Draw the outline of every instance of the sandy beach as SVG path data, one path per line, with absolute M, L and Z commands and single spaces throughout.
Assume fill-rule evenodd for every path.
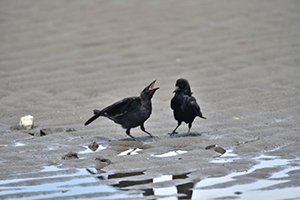
M 300 199 L 300 125 L 300 1 L 273 1 L 137 1 L 20 1 L 0 0 L 0 7 L 0 125 L 0 199 L 205 199 L 296 199 Z M 101 117 L 87 127 L 82 124 L 93 115 L 91 110 L 103 108 L 125 97 L 136 96 L 154 79 L 159 88 L 152 100 L 152 115 L 145 123 L 146 129 L 156 137 L 151 138 L 136 127 L 130 133 L 140 141 L 132 141 L 120 126 L 105 118 Z M 168 135 L 177 125 L 170 107 L 170 102 L 177 78 L 188 79 L 206 120 L 196 117 L 190 135 L 186 134 L 189 127 L 183 123 L 175 136 Z M 21 131 L 18 126 L 20 117 L 31 114 L 34 118 L 34 129 Z M 224 155 L 206 146 L 217 145 L 227 151 Z M 100 146 L 94 153 L 88 147 L 94 141 Z M 63 157 L 71 151 L 79 157 Z

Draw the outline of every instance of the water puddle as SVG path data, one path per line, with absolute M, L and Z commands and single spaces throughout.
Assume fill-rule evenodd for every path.
M 196 182 L 197 178 L 187 173 L 175 175 L 166 174 L 157 176 L 150 176 L 143 171 L 137 171 L 121 173 L 114 173 L 100 172 L 95 169 L 65 169 L 54 166 L 47 166 L 39 172 L 34 172 L 27 174 L 16 175 L 17 179 L 0 180 L 0 199 L 14 198 L 29 199 L 87 199 L 120 199 L 124 198 L 129 199 L 140 199 L 144 198 L 151 199 L 218 199 L 216 198 L 227 199 L 231 198 L 238 199 L 291 199 L 300 197 L 299 191 L 300 186 L 295 184 L 291 187 L 282 185 L 291 181 L 291 173 L 300 170 L 300 159 L 289 160 L 274 156 L 261 155 L 257 157 L 253 158 L 258 163 L 246 171 L 236 172 L 220 177 L 209 178 Z M 235 162 L 235 160 L 240 158 L 229 149 L 224 155 L 214 159 L 218 162 L 212 162 L 220 165 L 224 162 Z M 257 179 L 257 172 L 263 173 L 262 178 Z M 129 152 L 123 154 L 127 156 Z
M 211 163 L 227 163 L 232 162 L 236 160 L 240 159 L 237 154 L 233 153 L 233 150 L 227 150 L 225 153 L 218 157 L 215 158 L 217 159 L 212 160 Z
M 133 155 L 137 155 L 138 153 L 139 152 L 143 150 L 141 149 L 137 148 L 133 148 L 122 152 L 119 154 L 118 155 L 118 156 Z
M 155 196 L 158 199 L 162 198 L 163 199 L 180 199 L 181 197 L 185 199 L 190 199 L 192 195 L 192 190 L 190 189 L 194 187 L 194 183 L 190 182 L 186 183 L 177 185 L 172 184 L 171 186 L 161 187 L 155 187 L 155 186 L 151 189 L 145 190 L 144 196 L 145 195 L 146 196 L 150 194 Z M 153 178 L 153 183 L 171 182 L 174 180 L 180 179 L 184 179 L 188 177 L 186 173 L 182 175 L 163 175 L 159 177 Z
M 50 166 L 45 166 L 43 170 L 40 171 L 42 172 L 51 172 L 63 170 L 63 169 L 58 168 L 57 166 L 49 165 Z
M 160 157 L 161 158 L 166 157 L 177 156 L 178 155 L 187 153 L 187 151 L 181 150 L 177 150 L 175 151 L 171 151 L 163 154 L 157 155 L 153 155 L 153 157 Z
M 288 117 L 286 118 L 278 118 L 274 120 L 276 121 L 274 122 L 279 123 L 287 121 L 290 121 L 288 120 L 292 119 L 292 117 Z
M 192 190 L 194 183 L 189 182 L 187 183 L 176 185 L 172 182 L 175 180 L 181 179 L 183 180 L 187 178 L 189 173 L 182 174 L 176 175 L 163 175 L 153 178 L 143 178 L 144 174 L 143 172 L 132 172 L 130 173 L 125 173 L 109 175 L 107 179 L 127 178 L 131 178 L 134 176 L 139 176 L 134 179 L 138 180 L 122 180 L 118 183 L 113 185 L 115 187 L 120 189 L 129 191 L 133 189 L 134 186 L 139 187 L 145 189 L 139 189 L 143 191 L 141 195 L 154 197 L 156 199 L 178 199 L 178 197 L 184 197 L 184 199 L 190 199 L 192 194 Z
M 20 142 L 17 142 L 13 145 L 17 147 L 24 146 L 25 146 L 25 144 Z
M 56 199 L 65 199 L 63 198 L 71 199 L 75 198 L 104 199 L 117 199 L 135 197 L 140 196 L 140 193 L 135 193 L 127 191 L 122 191 L 115 187 L 109 185 L 105 185 L 101 184 L 98 179 L 94 177 L 85 169 L 77 169 L 74 173 L 69 173 L 68 170 L 58 168 L 54 166 L 49 166 L 40 172 L 41 175 L 39 177 L 29 178 L 19 178 L 11 180 L 0 180 L 0 199 L 12 198 L 25 199 L 47 199 L 51 198 Z M 55 172 L 55 175 L 48 175 L 49 172 Z
M 201 198 L 205 199 L 218 198 L 235 198 L 258 199 L 267 199 L 271 197 L 272 199 L 276 199 L 295 198 L 300 197 L 300 192 L 299 194 L 300 187 L 291 187 L 285 188 L 273 189 L 270 187 L 285 183 L 291 181 L 287 178 L 289 177 L 288 173 L 296 170 L 300 170 L 299 159 L 295 160 L 282 159 L 276 156 L 270 156 L 262 155 L 253 159 L 259 163 L 250 169 L 246 171 L 232 173 L 225 176 L 221 177 L 208 178 L 203 180 L 196 184 L 193 190 L 193 199 L 198 199 L 201 195 Z M 283 169 L 274 173 L 268 178 L 264 178 L 257 181 L 253 180 L 253 182 L 244 184 L 240 178 L 252 176 L 250 174 L 257 170 L 261 170 L 267 168 L 276 168 L 283 168 Z M 224 160 L 224 162 L 232 162 L 235 160 Z M 218 161 L 212 163 L 223 163 Z M 235 158 L 236 154 L 231 157 Z M 292 166 L 297 165 L 299 166 Z
M 283 170 L 272 174 L 273 175 L 269 178 L 272 179 L 280 179 L 284 178 L 289 177 L 288 173 L 292 171 L 300 170 L 300 167 L 290 167 L 288 168 Z
M 82 146 L 85 148 L 87 149 L 78 152 L 78 154 L 84 154 L 97 152 L 102 150 L 106 149 L 106 147 L 101 145 L 99 145 L 97 149 L 95 151 L 91 150 L 88 146 Z

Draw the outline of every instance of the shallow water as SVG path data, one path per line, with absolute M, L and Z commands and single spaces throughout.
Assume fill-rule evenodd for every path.
M 78 154 L 81 154 L 92 153 L 100 151 L 106 149 L 106 147 L 101 145 L 100 144 L 96 151 L 91 150 L 88 146 L 84 146 L 84 148 L 85 148 L 87 149 L 78 152 Z
M 163 154 L 155 155 L 152 156 L 156 157 L 160 157 L 161 158 L 166 157 L 177 156 L 178 155 L 187 153 L 187 151 L 181 150 L 177 150 L 175 151 L 171 151 Z
M 224 163 L 233 162 L 235 160 L 240 159 L 237 154 L 233 153 L 233 150 L 227 150 L 224 154 L 220 156 L 215 158 L 215 159 L 210 162 L 213 163 Z
M 21 146 L 25 146 L 25 144 L 21 142 L 17 142 L 13 145 L 17 147 Z
M 236 172 L 220 177 L 213 177 L 204 179 L 199 182 L 194 182 L 195 178 L 188 173 L 176 175 L 167 174 L 150 177 L 142 171 L 123 173 L 105 173 L 90 169 L 62 169 L 56 166 L 47 166 L 38 173 L 21 174 L 23 178 L 19 178 L 8 180 L 0 180 L 0 198 L 37 199 L 61 199 L 74 197 L 82 199 L 86 198 L 105 199 L 140 198 L 145 196 L 157 199 L 209 199 L 220 198 L 263 199 L 270 198 L 275 199 L 296 198 L 300 197 L 300 186 L 284 187 L 282 184 L 290 182 L 290 172 L 300 171 L 299 159 L 289 160 L 274 156 L 261 155 L 253 159 L 258 163 L 246 171 Z M 221 164 L 228 162 L 234 162 L 239 159 L 238 155 L 229 150 L 223 155 L 212 160 L 212 163 Z M 274 169 L 266 178 L 254 179 L 243 183 L 242 178 L 247 176 L 251 178 L 253 173 L 265 169 Z
M 138 153 L 139 152 L 143 150 L 141 149 L 137 148 L 133 148 L 122 152 L 119 154 L 118 155 L 118 156 L 133 155 L 137 155 Z
M 0 187 L 1 193 L 0 198 L 37 199 L 55 198 L 59 199 L 77 196 L 83 198 L 89 196 L 96 196 L 96 199 L 106 199 L 107 195 L 111 198 L 120 198 L 129 197 L 133 194 L 119 190 L 115 187 L 107 185 L 101 185 L 98 179 L 90 175 L 90 173 L 85 169 L 78 169 L 73 173 L 69 173 L 64 169 L 60 169 L 54 166 L 49 166 L 42 170 L 42 176 L 34 178 L 23 178 L 11 180 L 0 180 Z M 48 172 L 56 172 L 56 175 L 52 175 L 48 176 L 45 174 Z
M 203 180 L 196 184 L 193 193 L 193 199 L 197 199 L 200 197 L 204 199 L 217 198 L 232 197 L 246 199 L 265 199 L 270 198 L 274 199 L 291 198 L 295 198 L 300 197 L 300 186 L 294 187 L 273 189 L 272 186 L 278 186 L 279 184 L 289 182 L 289 172 L 300 170 L 299 159 L 294 160 L 282 159 L 276 156 L 261 155 L 253 159 L 259 162 L 250 169 L 246 171 L 232 173 L 225 176 L 221 177 L 208 178 Z M 250 175 L 257 170 L 269 168 L 276 168 L 274 167 L 282 169 L 279 171 L 275 172 L 269 177 L 265 179 L 262 179 L 248 183 L 239 182 L 239 177 Z M 224 162 L 211 162 L 218 163 L 230 162 L 234 161 L 230 159 L 228 160 L 223 160 Z M 235 159 L 238 159 L 236 154 L 233 154 Z M 227 183 L 230 186 L 223 186 Z M 227 156 L 224 154 L 225 158 Z

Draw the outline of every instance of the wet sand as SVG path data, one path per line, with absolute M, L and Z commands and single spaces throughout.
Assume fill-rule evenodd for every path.
M 0 198 L 18 198 L 39 195 L 38 198 L 98 198 L 103 195 L 93 192 L 86 194 L 70 193 L 71 189 L 52 197 L 47 195 L 50 191 L 10 194 L 6 192 L 16 186 L 43 184 L 49 180 L 37 182 L 33 177 L 49 177 L 59 174 L 69 174 L 72 182 L 72 174 L 87 177 L 86 184 L 124 188 L 124 181 L 134 181 L 125 187 L 139 196 L 112 196 L 116 199 L 123 197 L 133 199 L 158 198 L 158 194 L 148 188 L 160 188 L 177 187 L 177 193 L 183 193 L 189 198 L 198 199 L 197 193 L 212 192 L 207 198 L 216 198 L 220 188 L 226 189 L 243 184 L 249 188 L 238 188 L 222 198 L 251 198 L 250 185 L 264 181 L 275 181 L 270 185 L 264 182 L 255 190 L 272 194 L 271 199 L 300 198 L 293 190 L 300 189 L 299 173 L 300 169 L 299 157 L 300 143 L 299 128 L 300 76 L 300 5 L 298 1 L 228 1 L 224 2 L 196 1 L 183 2 L 177 1 L 153 1 L 149 2 L 131 1 L 42 1 L 6 1 L 0 1 L 0 107 L 1 111 L 0 146 Z M 145 124 L 146 130 L 158 137 L 150 138 L 138 128 L 132 129 L 132 135 L 138 138 L 139 142 L 132 141 L 120 126 L 104 118 L 100 118 L 88 126 L 82 126 L 96 108 L 102 108 L 125 97 L 135 96 L 155 78 L 160 89 L 154 94 L 152 115 Z M 206 120 L 198 118 L 194 121 L 191 135 L 187 135 L 187 125 L 183 124 L 178 130 L 179 134 L 173 138 L 168 135 L 176 126 L 169 104 L 176 79 L 182 77 L 188 79 Z M 34 116 L 34 129 L 30 131 L 18 130 L 17 126 L 21 117 L 29 114 Z M 219 153 L 205 147 L 216 144 L 235 155 L 222 161 Z M 238 176 L 231 180 L 204 186 L 205 180 L 217 180 L 212 178 L 229 176 L 234 173 Z M 96 141 L 104 149 L 91 153 L 82 153 L 92 141 Z M 99 175 L 133 173 L 143 174 L 100 179 Z M 61 159 L 71 151 L 78 154 L 79 159 Z M 174 176 L 170 180 L 154 183 L 155 177 Z M 271 176 L 286 169 L 286 174 L 275 179 Z M 258 164 L 274 160 L 273 164 L 255 168 Z M 17 178 L 27 178 L 24 182 L 6 183 Z M 45 136 L 39 136 L 40 129 L 50 130 Z M 57 183 L 66 179 L 63 175 L 53 182 Z M 279 192 L 288 191 L 284 197 L 275 195 Z M 46 174 L 41 170 L 54 165 Z M 111 190 L 116 195 L 125 191 Z M 160 156 L 170 152 L 175 156 Z M 118 156 L 128 150 L 129 155 Z M 140 180 L 150 180 L 136 185 Z M 188 188 L 181 192 L 183 184 Z M 148 195 L 142 195 L 141 189 Z M 182 174 L 184 178 L 175 177 Z

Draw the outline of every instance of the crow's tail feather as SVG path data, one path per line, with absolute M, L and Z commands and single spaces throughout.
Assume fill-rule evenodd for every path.
M 96 109 L 93 110 L 95 116 L 96 115 L 98 114 L 102 111 Z
M 198 116 L 204 119 L 205 119 L 207 118 L 203 116 L 201 112 L 200 112 Z
M 88 125 L 99 117 L 100 117 L 102 113 L 101 112 L 100 110 L 95 110 L 97 109 L 93 110 L 94 114 L 94 116 L 93 116 L 89 119 L 86 121 L 84 125 L 87 126 Z

